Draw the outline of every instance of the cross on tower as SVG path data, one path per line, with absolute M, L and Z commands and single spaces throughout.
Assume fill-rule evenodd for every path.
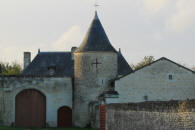
M 93 65 L 91 66 L 96 65 L 96 72 L 98 68 L 98 65 L 103 64 L 97 61 L 99 60 L 96 58 L 96 61 L 90 64 Z

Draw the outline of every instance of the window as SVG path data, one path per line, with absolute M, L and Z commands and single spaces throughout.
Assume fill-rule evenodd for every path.
M 49 68 L 48 66 L 49 75 L 51 76 L 55 74 L 56 70 L 56 66 L 50 66 Z
M 101 86 L 105 85 L 106 83 L 106 79 L 104 78 L 99 78 L 98 84 Z
M 169 80 L 172 80 L 173 79 L 173 75 L 169 74 L 168 78 L 169 76 Z
M 146 101 L 148 100 L 148 96 L 146 94 L 144 97 L 145 102 Z

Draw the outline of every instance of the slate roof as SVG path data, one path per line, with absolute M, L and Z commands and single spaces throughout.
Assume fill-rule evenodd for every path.
M 111 44 L 108 38 L 100 21 L 98 17 L 97 12 L 95 12 L 95 16 L 87 33 L 83 41 L 80 46 L 75 52 L 79 52 L 96 51 L 108 51 L 117 52 Z
M 37 55 L 29 65 L 21 74 L 21 76 L 62 76 L 73 77 L 74 75 L 74 60 L 72 60 L 72 56 L 71 52 L 39 52 Z M 118 74 L 123 76 L 132 72 L 133 71 L 123 56 L 119 50 L 118 55 Z M 54 74 L 52 75 L 50 75 L 49 70 L 50 67 L 55 67 L 56 70 Z
M 132 68 L 130 66 L 123 56 L 119 48 L 118 57 L 118 75 L 123 75 L 121 76 L 126 75 L 130 73 L 133 72 Z
M 55 73 L 51 76 L 62 76 L 73 77 L 74 73 L 74 61 L 72 60 L 72 56 L 71 52 L 41 52 L 37 54 L 37 55 L 27 68 L 21 73 L 21 75 L 28 76 L 48 76 L 50 75 L 49 68 L 55 67 Z

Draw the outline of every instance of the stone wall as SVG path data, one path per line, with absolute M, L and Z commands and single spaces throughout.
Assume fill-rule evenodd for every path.
M 154 101 L 160 101 L 179 100 L 194 99 L 195 97 L 195 73 L 181 66 L 170 61 L 165 59 L 162 59 L 152 64 L 134 72 L 120 79 L 116 80 L 115 85 L 115 89 L 119 94 L 119 98 L 108 101 L 108 103 L 124 103 L 133 102 Z M 172 75 L 172 79 L 168 79 L 170 75 Z
M 56 127 L 57 125 L 57 112 L 59 108 L 63 106 L 67 106 L 72 109 L 72 79 L 67 77 L 25 77 L 17 76 L 15 77 L 0 77 L 0 85 L 1 83 L 3 87 L 4 88 L 0 89 L 0 96 L 2 91 L 4 95 L 3 98 L 0 97 L 0 104 L 4 103 L 3 104 L 0 108 L 1 110 L 1 107 L 5 108 L 2 115 L 3 117 L 3 124 L 9 126 L 15 123 L 15 98 L 17 94 L 26 89 L 35 89 L 39 91 L 46 96 L 46 124 L 51 127 Z
M 119 104 L 110 104 L 106 106 L 106 124 L 107 130 L 195 130 L 195 100 L 190 100 L 192 101 L 181 101 L 159 102 L 149 102 L 139 103 Z

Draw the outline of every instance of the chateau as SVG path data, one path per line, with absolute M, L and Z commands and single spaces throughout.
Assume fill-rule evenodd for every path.
M 132 70 L 131 68 L 123 56 L 121 50 L 117 51 L 111 44 L 98 17 L 97 12 L 84 39 L 79 47 L 72 47 L 71 52 L 38 52 L 37 56 L 31 61 L 31 52 L 24 52 L 24 70 L 19 76 L 0 76 L 0 124 L 9 126 L 26 127 L 69 127 L 73 126 L 78 127 L 88 127 L 86 126 L 99 127 L 98 122 L 93 118 L 98 118 L 93 115 L 95 107 L 102 104 L 135 102 L 152 101 L 161 101 L 178 100 L 195 99 L 195 72 L 164 57 L 146 66 L 137 70 Z

